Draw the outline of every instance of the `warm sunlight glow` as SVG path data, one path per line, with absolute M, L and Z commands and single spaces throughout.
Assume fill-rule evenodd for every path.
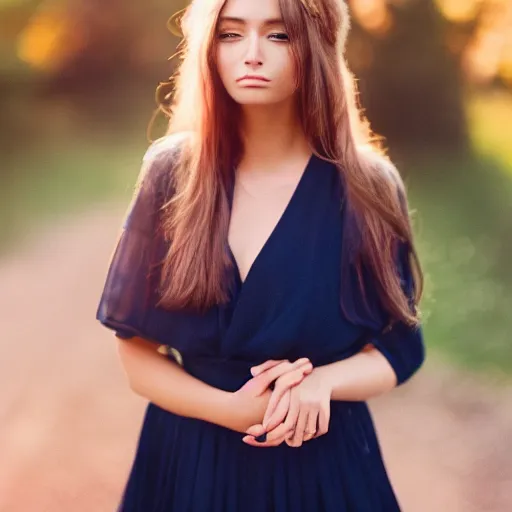
M 502 61 L 500 69 L 500 75 L 503 79 L 512 88 L 512 41 L 510 41 L 506 49 L 503 61 Z
M 468 75 L 471 76 L 473 82 L 485 83 L 491 80 L 497 73 L 501 59 L 500 48 L 501 50 L 500 38 L 496 37 L 483 36 L 474 41 L 467 50 L 463 61 L 463 65 Z
M 483 0 L 436 0 L 437 3 L 441 11 L 446 18 L 453 21 L 461 22 L 468 21 L 474 18 L 475 15 L 479 6 Z
M 17 49 L 18 58 L 35 68 L 47 71 L 58 69 L 68 56 L 77 50 L 77 38 L 73 37 L 69 19 L 63 13 L 55 11 L 48 12 L 38 12 L 32 17 L 20 35 L 18 40 Z
M 366 30 L 374 34 L 381 35 L 388 33 L 392 26 L 392 18 L 387 5 L 386 0 L 358 0 L 351 3 L 352 13 L 353 15 Z
M 464 68 L 473 81 L 484 83 L 491 81 L 498 75 L 506 79 L 510 74 L 510 64 L 512 48 L 512 5 L 496 0 L 489 9 L 484 12 L 474 38 L 467 48 L 463 61 Z

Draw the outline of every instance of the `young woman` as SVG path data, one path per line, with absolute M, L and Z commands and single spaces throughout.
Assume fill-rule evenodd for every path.
M 117 335 L 120 358 L 132 390 L 149 401 L 134 461 L 119 510 L 126 512 L 287 512 L 396 511 L 400 509 L 383 462 L 367 400 L 406 382 L 422 365 L 425 355 L 418 308 L 423 278 L 414 245 L 406 193 L 399 173 L 374 142 L 357 108 L 354 83 L 343 56 L 350 17 L 342 0 L 194 0 L 183 16 L 183 58 L 176 80 L 168 134 L 151 145 L 145 156 L 137 187 L 111 260 L 96 318 Z

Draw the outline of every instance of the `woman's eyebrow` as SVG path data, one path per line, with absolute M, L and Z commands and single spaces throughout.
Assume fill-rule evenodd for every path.
M 222 22 L 232 22 L 242 24 L 246 24 L 247 20 L 242 18 L 231 16 L 221 16 L 219 21 Z M 266 26 L 271 25 L 284 24 L 284 20 L 281 18 L 272 18 L 264 20 L 263 21 L 263 25 Z

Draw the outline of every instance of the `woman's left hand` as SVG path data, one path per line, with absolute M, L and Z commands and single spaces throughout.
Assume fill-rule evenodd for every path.
M 261 447 L 277 446 L 284 441 L 291 447 L 300 447 L 302 443 L 325 434 L 328 430 L 330 415 L 331 387 L 323 377 L 321 370 L 315 368 L 310 375 L 304 377 L 303 381 L 290 390 L 283 390 L 277 381 L 266 411 L 263 424 L 250 427 L 247 431 L 248 435 L 244 437 L 243 441 L 252 446 Z M 282 409 L 284 403 L 289 403 L 287 417 L 283 423 L 275 413 Z M 254 439 L 266 433 L 266 442 L 259 442 Z

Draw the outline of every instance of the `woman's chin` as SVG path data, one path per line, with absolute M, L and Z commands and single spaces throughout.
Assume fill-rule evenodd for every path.
M 242 94 L 237 94 L 233 99 L 239 104 L 243 106 L 260 105 L 262 106 L 267 105 L 274 105 L 280 102 L 281 100 L 263 92 L 253 91 L 248 91 Z
M 234 101 L 240 104 L 259 103 L 270 103 L 275 102 L 275 92 L 267 86 L 256 85 L 254 86 L 247 86 L 241 87 L 239 86 L 231 89 L 230 94 Z

